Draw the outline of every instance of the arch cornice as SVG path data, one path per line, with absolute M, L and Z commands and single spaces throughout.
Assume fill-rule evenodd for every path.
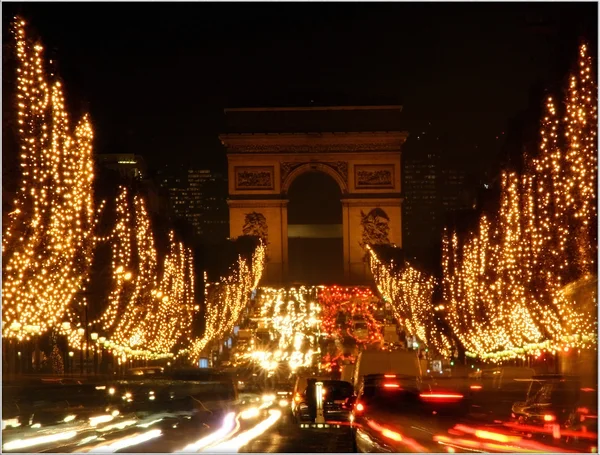
M 281 186 L 281 194 L 285 196 L 288 192 L 291 185 L 297 177 L 309 172 L 322 172 L 328 175 L 334 179 L 340 188 L 342 194 L 348 194 L 349 192 L 347 182 L 337 171 L 327 164 L 315 162 L 311 162 L 302 164 L 292 170 L 284 179 Z

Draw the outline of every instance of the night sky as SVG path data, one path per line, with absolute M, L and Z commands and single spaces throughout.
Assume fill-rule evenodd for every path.
M 505 129 L 510 119 L 527 108 L 533 87 L 561 87 L 570 64 L 575 61 L 579 37 L 586 37 L 596 50 L 597 4 L 434 3 L 414 4 L 390 3 L 369 4 L 279 3 L 258 4 L 214 3 L 107 3 L 3 4 L 4 45 L 11 16 L 21 14 L 34 27 L 48 50 L 48 55 L 58 60 L 58 71 L 66 83 L 67 99 L 74 112 L 90 111 L 95 127 L 97 153 L 138 153 L 155 166 L 171 161 L 216 167 L 225 162 L 217 137 L 222 128 L 224 107 L 375 104 L 403 104 L 405 124 L 398 126 L 414 134 L 430 123 L 433 132 L 448 135 L 461 144 L 458 154 L 481 163 L 494 158 L 486 145 Z

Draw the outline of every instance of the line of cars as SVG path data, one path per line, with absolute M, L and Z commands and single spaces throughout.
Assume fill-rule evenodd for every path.
M 291 408 L 296 422 L 304 426 L 315 427 L 320 408 L 328 428 L 335 424 L 350 425 L 354 431 L 356 449 L 361 452 L 438 451 L 445 434 L 456 432 L 468 421 L 473 427 L 473 434 L 505 441 L 515 441 L 514 450 L 524 449 L 545 437 L 552 441 L 543 447 L 560 447 L 590 452 L 590 444 L 597 443 L 597 392 L 595 387 L 583 387 L 578 378 L 559 375 L 535 375 L 523 370 L 499 369 L 488 379 L 468 378 L 466 374 L 453 377 L 441 374 L 437 377 L 425 374 L 426 366 L 414 351 L 399 350 L 395 351 L 367 350 L 360 352 L 350 379 L 338 381 L 314 374 L 299 376 L 296 380 Z M 487 451 L 494 451 L 493 443 L 472 441 L 472 447 L 485 447 Z M 461 451 L 461 445 L 447 444 L 451 450 Z M 493 427 L 502 428 L 498 434 L 491 431 Z M 469 441 L 464 436 L 461 441 Z

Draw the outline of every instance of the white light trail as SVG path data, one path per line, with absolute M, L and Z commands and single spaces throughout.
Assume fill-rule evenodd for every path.
M 235 413 L 231 412 L 226 415 L 224 419 L 223 424 L 220 429 L 199 440 L 194 443 L 190 444 L 178 452 L 193 453 L 200 451 L 200 450 L 218 442 L 226 437 L 233 432 L 236 427 Z
M 27 448 L 32 447 L 38 445 L 46 444 L 58 441 L 72 439 L 77 435 L 77 431 L 70 431 L 66 432 L 53 434 L 31 438 L 25 439 L 19 439 L 8 442 L 3 445 L 3 450 L 15 450 Z
M 108 445 L 104 445 L 96 447 L 90 450 L 91 453 L 113 453 L 119 450 L 129 447 L 135 446 L 153 439 L 160 437 L 162 434 L 161 430 L 151 430 L 151 431 L 144 433 L 125 438 Z
M 207 452 L 216 453 L 227 453 L 238 452 L 241 448 L 252 440 L 264 433 L 278 421 L 282 414 L 278 409 L 269 411 L 270 416 L 266 419 L 255 426 L 251 429 L 242 433 L 231 440 L 223 442 L 217 445 L 213 446 L 206 450 Z

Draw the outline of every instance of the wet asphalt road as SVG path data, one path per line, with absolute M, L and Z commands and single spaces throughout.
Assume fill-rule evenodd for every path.
M 303 429 L 293 422 L 290 413 L 285 413 L 279 421 L 278 424 L 242 448 L 241 453 L 355 453 L 353 436 L 349 427 L 345 427 L 338 429 L 321 430 L 317 429 Z

